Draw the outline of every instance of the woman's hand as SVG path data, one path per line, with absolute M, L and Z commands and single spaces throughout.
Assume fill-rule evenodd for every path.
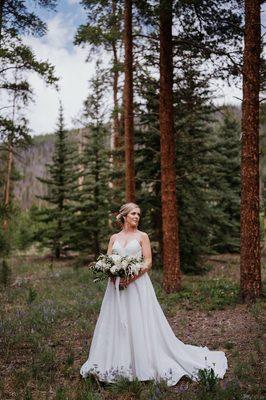
M 116 278 L 114 277 L 110 277 L 110 281 L 111 280 L 114 285 L 115 283 Z
M 144 274 L 149 271 L 149 268 L 147 267 L 143 268 L 142 268 L 139 274 L 133 277 L 129 278 L 127 285 L 127 286 L 131 283 L 136 280 Z
M 119 285 L 122 289 L 127 288 L 127 287 L 129 283 L 129 279 L 127 278 L 120 278 L 120 282 Z
M 127 278 L 120 278 L 119 286 L 124 289 L 125 288 L 127 287 L 129 283 L 129 279 Z M 110 277 L 110 278 L 114 285 L 115 285 L 116 279 L 116 277 Z
M 140 273 L 137 275 L 133 277 L 129 278 L 120 278 L 119 286 L 124 289 L 125 287 L 126 289 L 128 285 L 137 279 L 144 274 L 149 271 L 150 268 L 146 267 L 145 267 L 143 268 L 142 268 Z M 111 281 L 115 284 L 116 278 L 114 277 L 110 277 Z

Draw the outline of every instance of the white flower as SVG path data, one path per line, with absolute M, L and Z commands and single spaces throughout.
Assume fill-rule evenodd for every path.
M 140 271 L 141 267 L 141 265 L 139 264 L 133 264 L 131 267 L 131 271 L 134 275 L 138 275 Z
M 116 265 L 115 265 L 111 267 L 110 270 L 111 273 L 114 274 L 118 271 L 118 269 Z
M 121 267 L 124 269 L 126 269 L 128 265 L 128 262 L 125 258 L 121 263 Z
M 121 260 L 121 256 L 116 254 L 113 254 L 109 256 L 115 263 L 117 263 Z
M 104 265 L 102 261 L 98 261 L 95 265 L 96 268 L 101 270 L 102 268 L 103 270 Z

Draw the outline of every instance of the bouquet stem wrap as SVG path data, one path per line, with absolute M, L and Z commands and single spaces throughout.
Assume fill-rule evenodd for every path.
M 120 281 L 120 277 L 116 277 L 115 284 L 116 295 L 117 299 L 118 309 L 120 321 L 124 329 L 127 329 L 127 324 L 125 320 L 125 316 L 123 314 L 121 306 L 120 295 L 120 291 L 119 287 Z

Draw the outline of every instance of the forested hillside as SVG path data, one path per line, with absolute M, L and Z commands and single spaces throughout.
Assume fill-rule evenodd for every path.
M 52 161 L 52 156 L 54 151 L 55 135 L 53 134 L 47 134 L 33 137 L 31 145 L 21 151 L 18 156 L 15 156 L 15 167 L 19 174 L 19 178 L 14 186 L 14 195 L 23 210 L 28 209 L 34 204 L 40 207 L 44 202 L 40 199 L 35 196 L 37 195 L 42 196 L 47 193 L 47 187 L 36 178 L 39 177 L 43 177 L 47 178 L 47 173 L 46 164 L 50 164 Z M 86 129 L 78 130 L 79 129 L 68 132 L 69 139 L 78 145 L 82 143 L 82 137 L 85 133 Z

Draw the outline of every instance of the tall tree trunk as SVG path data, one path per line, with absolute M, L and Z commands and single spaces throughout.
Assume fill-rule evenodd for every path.
M 3 230 L 7 230 L 9 222 L 10 203 L 11 193 L 11 180 L 13 165 L 13 157 L 14 159 L 13 149 L 14 133 L 13 131 L 8 134 L 8 147 L 7 168 L 6 180 L 5 189 L 5 213 L 3 221 Z M 15 123 L 16 100 L 17 95 L 17 91 L 15 90 L 13 95 L 12 108 L 12 121 L 14 125 Z M 17 83 L 16 75 L 16 71 L 15 74 L 15 80 Z
M 4 9 L 4 5 L 6 0 L 0 0 L 0 47 L 1 49 L 2 40 L 3 24 L 3 19 Z
M 160 100 L 159 105 L 160 127 L 161 168 L 161 182 L 162 214 L 163 248 L 164 279 L 163 284 L 164 288 L 168 293 L 180 290 L 181 282 L 178 229 L 178 215 L 176 194 L 175 187 L 175 164 L 173 110 L 173 66 L 172 43 L 172 1 L 168 0 L 160 0 Z
M 13 135 L 11 134 L 8 141 L 8 147 L 7 168 L 6 180 L 5 189 L 5 214 L 3 222 L 3 228 L 5 231 L 8 227 L 8 222 L 9 220 L 8 215 L 10 203 L 11 182 L 12 169 L 13 165 L 13 150 L 12 139 Z
M 87 128 L 83 128 L 78 130 L 78 139 L 79 137 L 78 144 L 78 154 L 80 159 L 82 159 L 82 155 L 84 151 L 84 129 L 86 129 Z M 81 162 L 79 165 L 79 171 L 80 175 L 78 178 L 78 190 L 81 191 L 83 190 L 84 175 L 83 175 L 85 167 L 84 168 L 84 163 Z
M 133 113 L 133 50 L 132 27 L 132 0 L 125 0 L 124 7 L 124 15 L 125 35 L 124 39 L 125 43 L 125 81 L 124 86 L 125 104 L 125 151 L 126 173 L 126 201 L 135 201 L 135 180 L 134 157 L 134 136 Z
M 113 113 L 113 134 L 112 147 L 115 151 L 113 159 L 113 163 L 115 171 L 121 171 L 123 167 L 123 161 L 120 156 L 119 152 L 122 148 L 122 133 L 120 128 L 119 111 L 118 91 L 119 73 L 119 69 L 118 65 L 119 63 L 117 51 L 117 44 L 116 40 L 112 40 L 113 64 L 113 106 L 114 104 Z M 117 11 L 117 0 L 112 0 L 112 13 L 115 20 Z M 121 190 L 122 186 L 122 178 L 117 178 L 114 182 L 114 187 Z M 118 32 L 119 27 L 117 26 L 117 22 L 115 22 L 115 27 Z
M 114 158 L 113 163 L 114 161 L 114 167 L 116 171 L 121 171 L 123 167 L 123 162 L 119 154 L 122 148 L 122 132 L 120 128 L 119 110 L 118 93 L 118 81 L 119 77 L 118 64 L 118 59 L 116 45 L 114 41 L 112 45 L 114 61 L 113 66 L 113 102 L 114 106 L 113 113 L 113 148 L 115 151 Z M 122 178 L 117 178 L 114 183 L 114 187 L 122 189 Z
M 243 78 L 242 128 L 241 174 L 242 187 L 241 190 L 241 242 L 240 267 L 241 277 L 240 282 L 242 299 L 245 301 L 255 300 L 261 293 L 261 276 L 260 253 L 259 209 L 259 104 L 260 70 L 261 36 L 260 21 L 260 0 L 245 0 L 245 20 L 244 51 Z
M 61 242 L 62 228 L 62 224 L 61 215 L 58 221 L 57 226 L 57 230 L 56 235 L 54 241 L 54 255 L 56 259 L 59 259 L 61 256 Z M 62 206 L 60 206 L 60 211 L 62 211 Z M 61 214 L 61 212 L 59 213 Z
M 95 224 L 96 229 L 94 231 L 94 253 L 96 258 L 100 253 L 100 247 L 99 232 L 100 230 L 98 212 L 99 212 L 98 208 L 99 200 L 99 184 L 100 176 L 99 155 L 99 150 L 97 146 L 95 146 L 96 150 L 95 157 L 95 179 L 94 192 L 95 212 L 97 220 Z M 100 136 L 99 133 L 100 127 L 98 121 L 97 128 L 97 134 L 95 138 L 93 139 L 96 140 Z

